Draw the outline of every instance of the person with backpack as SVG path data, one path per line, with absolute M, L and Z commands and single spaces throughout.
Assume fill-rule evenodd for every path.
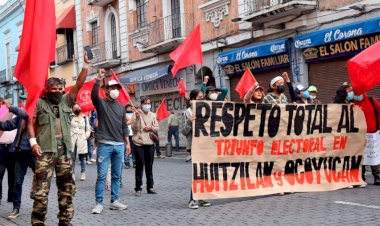
M 71 138 L 74 155 L 73 153 L 73 160 L 75 164 L 77 153 L 81 163 L 81 169 L 80 180 L 83 181 L 86 179 L 85 171 L 86 173 L 86 161 L 88 153 L 88 145 L 87 141 L 91 134 L 91 129 L 89 121 L 87 117 L 82 113 L 81 108 L 78 103 L 72 106 L 72 111 L 74 114 L 71 120 Z

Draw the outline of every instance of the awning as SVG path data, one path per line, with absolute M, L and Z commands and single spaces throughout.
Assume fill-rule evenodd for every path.
M 57 31 L 59 29 L 73 29 L 77 26 L 76 25 L 75 9 L 74 4 L 63 11 L 57 20 L 56 27 Z
M 257 58 L 283 53 L 287 51 L 287 39 L 284 39 L 273 42 L 270 42 L 258 45 L 255 45 L 241 48 L 230 51 L 223 52 L 219 54 L 217 61 L 217 64 L 222 65 L 239 61 L 247 60 L 253 58 Z
M 377 32 L 380 32 L 380 18 L 373 18 L 375 19 L 366 20 L 341 26 L 310 33 L 304 35 L 296 36 L 294 43 L 295 47 L 301 49 L 309 47 L 322 45 L 339 41 L 353 38 Z
M 164 76 L 170 73 L 170 68 L 171 70 L 172 65 L 163 65 L 165 66 L 159 65 L 161 66 L 155 66 L 148 68 L 129 72 L 126 76 L 123 76 L 119 78 L 121 83 L 124 84 L 134 84 L 148 82 L 155 80 Z

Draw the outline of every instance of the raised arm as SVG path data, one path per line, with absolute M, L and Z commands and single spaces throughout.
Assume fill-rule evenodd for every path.
M 98 72 L 98 75 L 95 83 L 92 90 L 91 94 L 91 98 L 94 105 L 97 110 L 99 107 L 100 102 L 99 93 L 99 89 L 105 75 L 105 71 L 104 69 L 100 69 Z
M 289 76 L 287 72 L 284 72 L 282 75 L 282 76 L 288 87 L 290 96 L 291 98 L 291 102 L 295 102 L 297 101 L 297 97 L 295 93 L 294 88 L 292 84 Z
M 88 61 L 87 53 L 88 52 L 84 51 L 84 64 L 82 69 L 79 75 L 75 84 L 70 90 L 68 94 L 69 95 L 71 99 L 75 100 L 80 89 L 84 83 L 86 79 L 88 72 L 88 68 L 90 65 L 91 61 L 89 59 Z

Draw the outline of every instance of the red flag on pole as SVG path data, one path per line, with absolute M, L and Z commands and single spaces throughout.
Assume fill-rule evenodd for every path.
M 130 97 L 127 91 L 118 78 L 112 69 L 111 70 L 111 78 L 108 80 L 115 80 L 121 85 L 122 89 L 120 91 L 119 98 L 118 96 L 117 101 L 123 105 L 125 105 L 129 102 L 130 98 Z M 105 93 L 103 92 L 99 92 L 99 96 L 102 98 L 105 98 Z
M 247 68 L 244 73 L 242 77 L 237 85 L 235 89 L 239 94 L 240 98 L 242 99 L 247 91 L 255 84 L 256 80 L 252 74 L 250 70 L 250 69 Z
M 186 96 L 186 91 L 187 93 L 185 83 L 183 79 L 181 78 L 179 82 L 178 83 L 179 93 L 181 97 Z
M 201 45 L 200 24 L 198 24 L 194 29 L 186 38 L 181 45 L 174 50 L 174 51 L 169 54 L 169 57 L 175 62 L 171 70 L 173 77 L 175 77 L 177 72 L 181 69 L 194 64 L 203 64 L 203 61 Z
M 77 96 L 76 101 L 79 105 L 84 113 L 88 112 L 95 109 L 91 99 L 91 92 L 94 85 L 96 81 L 96 79 L 93 79 L 83 84 L 83 85 L 80 89 Z M 72 87 L 72 86 L 65 88 L 65 91 L 67 94 Z
M 347 64 L 348 71 L 352 85 L 354 90 L 357 94 L 361 94 L 371 89 L 380 84 L 380 42 L 377 42 L 354 57 L 349 60 Z
M 169 117 L 170 115 L 170 114 L 167 109 L 166 104 L 165 98 L 164 98 L 161 103 L 157 109 L 157 114 L 156 112 L 157 117 L 157 120 L 160 121 L 164 119 Z
M 44 89 L 48 75 L 49 63 L 55 60 L 56 27 L 55 4 L 53 0 L 47 0 L 43 1 L 37 0 L 27 0 L 24 18 L 23 30 L 21 38 L 18 58 L 14 74 L 20 83 L 26 88 L 27 92 L 26 110 L 30 116 L 32 116 L 37 102 Z

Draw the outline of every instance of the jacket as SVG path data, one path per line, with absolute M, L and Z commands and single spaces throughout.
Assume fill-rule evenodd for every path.
M 137 118 L 135 114 L 132 117 L 132 122 L 133 140 L 134 144 L 138 146 L 147 145 L 152 145 L 154 144 L 152 140 L 150 139 L 149 132 L 144 132 L 143 129 L 146 126 L 152 126 L 153 131 L 157 132 L 158 130 L 158 122 L 156 117 L 156 113 L 148 112 L 148 114 L 142 113 L 141 113 L 139 118 Z
M 82 120 L 80 121 L 75 117 L 74 116 L 71 120 L 71 132 L 72 150 L 73 152 L 76 146 L 77 154 L 87 154 L 88 150 L 87 141 L 90 136 L 91 132 L 91 129 L 89 121 L 87 117 L 83 115 Z

